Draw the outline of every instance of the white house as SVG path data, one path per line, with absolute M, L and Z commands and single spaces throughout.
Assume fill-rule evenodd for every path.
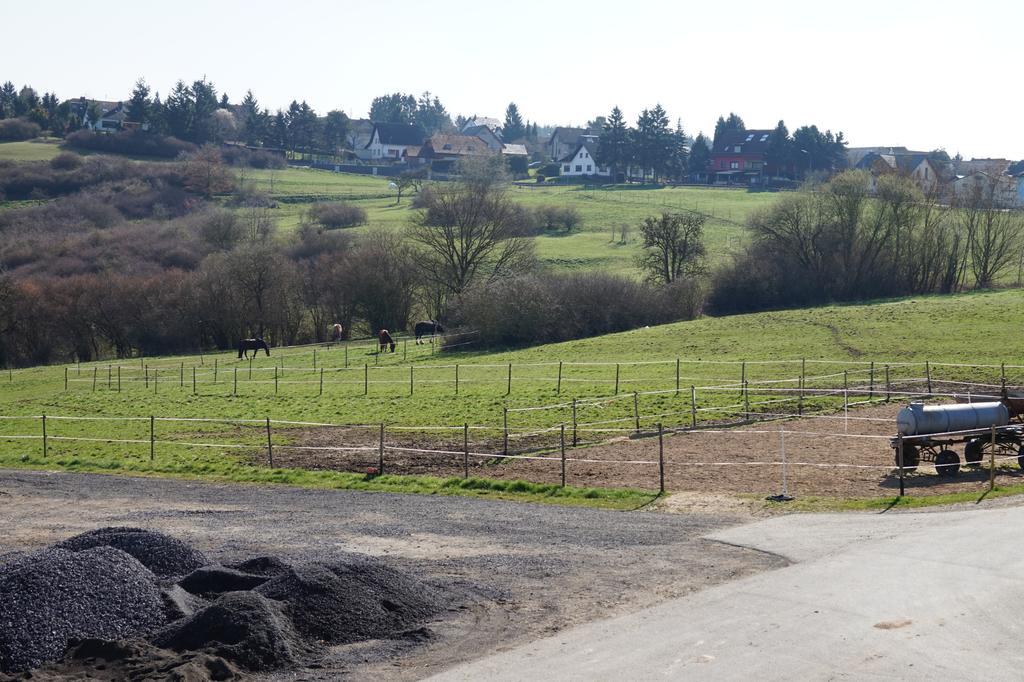
M 369 159 L 373 161 L 401 161 L 410 155 L 415 155 L 423 144 L 425 139 L 424 131 L 420 127 L 413 125 L 382 123 L 374 123 L 373 130 L 365 149 L 368 153 Z
M 603 176 L 610 176 L 610 168 L 603 166 L 599 166 L 592 153 L 592 143 L 584 142 L 577 146 L 575 150 L 558 161 L 561 167 L 560 175 L 564 177 Z
M 959 177 L 953 182 L 953 192 L 958 199 L 969 202 L 980 201 L 985 204 L 990 203 L 1000 207 L 1008 207 L 1016 205 L 1021 198 L 1019 184 L 1012 176 L 1004 175 L 991 175 L 982 171 L 975 171 L 967 175 Z

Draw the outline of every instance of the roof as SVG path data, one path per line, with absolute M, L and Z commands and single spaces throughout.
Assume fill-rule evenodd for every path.
M 741 131 L 729 131 L 724 133 L 713 143 L 712 154 L 731 154 L 736 153 L 734 148 L 739 145 L 741 154 L 762 154 L 766 152 L 770 144 L 771 137 L 775 130 L 771 129 L 750 129 Z
M 374 128 L 382 144 L 413 146 L 422 145 L 425 137 L 425 133 L 419 126 L 403 124 L 383 123 L 374 123 Z M 371 142 L 373 138 L 373 134 L 371 134 Z
M 873 171 L 878 170 L 886 171 L 885 169 L 895 170 L 897 166 L 896 156 L 892 154 L 873 152 L 868 152 L 860 158 L 858 162 L 852 166 L 856 169 Z
M 426 155 L 449 156 L 477 156 L 493 153 L 483 140 L 475 136 L 438 133 L 429 138 L 423 146 Z
M 463 135 L 472 136 L 480 136 L 481 134 L 486 132 L 500 139 L 500 137 L 493 127 L 489 126 L 480 124 L 482 125 L 468 125 L 463 128 L 461 132 Z
M 582 136 L 587 135 L 589 131 L 583 128 L 565 127 L 556 127 L 551 134 L 550 140 L 554 140 L 557 136 L 561 139 L 563 143 L 573 144 L 577 144 Z
M 493 130 L 501 128 L 502 124 L 498 119 L 487 117 L 474 117 L 465 123 L 462 128 L 461 132 L 465 134 L 470 134 L 466 131 L 470 128 L 484 126 Z
M 528 151 L 525 144 L 504 144 L 503 146 L 502 153 L 506 155 L 521 156 L 528 156 Z
M 972 159 L 968 161 L 964 160 L 960 161 L 956 167 L 957 173 L 961 175 L 967 175 L 976 171 L 980 171 L 992 175 L 998 175 L 1005 174 L 1012 163 L 1006 159 Z
M 586 148 L 591 158 L 595 157 L 594 156 L 593 152 L 588 142 L 584 141 L 576 145 L 571 153 L 562 158 L 557 162 L 564 163 L 574 160 L 581 149 Z

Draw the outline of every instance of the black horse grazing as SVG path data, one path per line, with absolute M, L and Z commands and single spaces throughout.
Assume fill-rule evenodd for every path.
M 247 358 L 248 351 L 254 351 L 254 358 L 260 349 L 264 349 L 268 357 L 270 354 L 269 345 L 260 337 L 246 339 L 240 340 L 238 348 L 238 359 Z
M 394 354 L 396 347 L 396 343 L 386 329 L 381 329 L 378 334 L 379 346 L 379 353 L 386 353 L 389 346 L 390 350 Z
M 414 328 L 416 344 L 420 344 L 423 336 L 434 336 L 445 333 L 445 328 L 439 323 L 433 320 L 429 320 L 427 321 L 421 321 L 416 323 Z

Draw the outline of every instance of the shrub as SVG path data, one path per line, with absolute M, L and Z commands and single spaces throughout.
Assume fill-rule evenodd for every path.
M 577 209 L 567 206 L 556 206 L 549 205 L 536 208 L 537 219 L 543 229 L 550 230 L 560 229 L 569 232 L 582 224 L 582 218 Z
M 74 153 L 68 152 L 63 152 L 51 159 L 50 164 L 51 168 L 58 170 L 74 170 L 78 168 L 82 165 L 83 161 L 82 157 Z
M 65 137 L 64 147 L 68 147 L 109 153 L 175 158 L 184 153 L 193 153 L 198 149 L 195 145 L 176 138 L 138 130 L 122 131 L 115 133 L 99 133 L 83 129 Z
M 38 137 L 42 132 L 40 126 L 35 123 L 25 119 L 19 118 L 0 120 L 0 141 L 20 141 L 32 139 Z
M 367 215 L 365 209 L 343 202 L 321 202 L 313 205 L 308 211 L 309 218 L 327 229 L 334 229 L 352 227 L 365 224 L 367 220 Z

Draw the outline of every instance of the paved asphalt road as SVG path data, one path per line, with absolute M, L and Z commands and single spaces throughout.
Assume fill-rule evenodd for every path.
M 716 586 L 639 612 L 579 626 L 538 641 L 445 672 L 434 680 L 519 680 L 758 679 L 762 680 L 823 679 L 1020 680 L 1024 675 L 1024 544 L 1024 507 L 1007 507 L 922 513 L 786 516 L 710 533 L 714 539 L 780 554 L 796 562 L 789 566 Z

